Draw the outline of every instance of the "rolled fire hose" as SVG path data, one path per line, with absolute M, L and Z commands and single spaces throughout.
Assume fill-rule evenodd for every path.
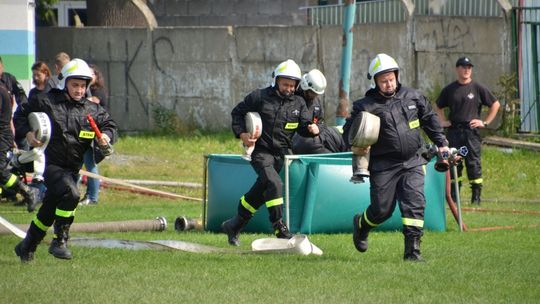
M 245 116 L 246 130 L 250 135 L 252 139 L 257 139 L 261 136 L 262 132 L 262 127 L 263 127 L 261 118 L 258 112 L 248 112 Z M 248 147 L 244 145 L 245 152 L 242 156 L 242 158 L 248 161 L 251 161 L 251 154 L 255 147 L 255 145 Z
M 43 181 L 43 175 L 45 168 L 45 156 L 44 152 L 50 140 L 52 130 L 50 120 L 46 113 L 40 112 L 33 112 L 28 115 L 28 120 L 31 130 L 35 132 L 36 139 L 42 142 L 42 146 L 38 147 L 35 147 L 28 151 L 23 151 L 15 154 L 11 160 L 12 166 L 19 168 L 23 164 L 34 162 L 34 177 Z
M 352 157 L 353 173 L 353 178 L 350 180 L 355 183 L 362 183 L 364 177 L 369 177 L 369 172 L 368 170 L 370 154 L 369 150 L 363 151 L 365 149 L 376 143 L 378 139 L 380 128 L 380 118 L 377 116 L 363 110 L 355 119 L 352 124 L 349 136 L 349 141 L 352 145 L 351 149 L 353 153 Z
M 322 255 L 323 251 L 309 241 L 306 235 L 296 235 L 289 240 L 278 239 L 272 238 L 255 240 L 252 244 L 252 251 L 222 248 L 188 242 L 172 240 L 141 241 L 131 240 L 96 238 L 70 238 L 69 243 L 72 245 L 97 248 L 116 248 L 138 250 L 146 249 L 159 250 L 176 250 L 195 253 L 222 253 L 243 254 L 266 253 L 277 253 L 309 255 Z M 20 238 L 24 238 L 26 233 L 0 216 L 0 225 L 9 229 L 7 230 Z M 164 218 L 157 218 L 158 226 L 164 230 L 166 227 L 166 222 Z M 74 233 L 76 224 L 73 224 L 70 231 Z M 124 230 L 114 230 L 118 232 Z

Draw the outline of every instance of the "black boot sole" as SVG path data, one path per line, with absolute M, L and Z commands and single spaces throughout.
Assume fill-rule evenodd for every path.
M 15 246 L 14 250 L 17 256 L 20 258 L 21 262 L 26 263 L 30 262 L 33 260 L 33 256 L 28 255 L 26 256 L 23 254 L 21 246 L 23 245 L 20 243 Z
M 226 221 L 222 223 L 221 228 L 224 233 L 227 234 L 228 238 L 228 243 L 233 246 L 239 246 L 240 244 L 237 234 L 231 229 L 228 227 L 227 222 L 229 221 Z
M 362 253 L 367 251 L 368 247 L 367 239 L 361 239 L 360 235 L 360 231 L 359 222 L 361 218 L 362 214 L 358 214 L 353 217 L 353 242 L 357 250 Z

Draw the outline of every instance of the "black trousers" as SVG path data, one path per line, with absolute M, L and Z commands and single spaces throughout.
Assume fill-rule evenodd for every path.
M 255 212 L 264 204 L 266 204 L 269 212 L 269 218 L 270 222 L 274 223 L 282 218 L 283 190 L 283 185 L 279 173 L 283 166 L 284 162 L 284 154 L 280 153 L 274 153 L 265 149 L 260 149 L 256 148 L 251 155 L 252 159 L 251 164 L 258 176 L 256 181 L 250 189 L 240 200 L 238 208 L 238 212 L 243 218 L 248 219 L 252 217 Z
M 390 218 L 398 202 L 402 216 L 403 228 L 403 233 L 407 236 L 422 236 L 425 204 L 424 185 L 425 172 L 423 166 L 418 166 L 406 169 L 399 166 L 385 171 L 377 172 L 370 171 L 370 196 L 371 202 L 365 212 L 369 224 L 374 227 L 382 223 Z
M 0 147 L 0 183 L 2 186 L 6 184 L 10 179 L 12 175 L 11 171 L 8 169 L 9 159 L 8 160 L 7 154 L 10 149 L 4 147 Z
M 53 165 L 48 165 L 45 170 L 44 176 L 44 180 L 47 190 L 43 199 L 43 203 L 38 212 L 36 217 L 39 222 L 37 227 L 50 227 L 55 222 L 62 225 L 72 223 L 74 218 L 74 212 L 80 199 L 80 194 L 77 186 L 78 172 Z
M 459 148 L 463 146 L 466 146 L 468 150 L 468 154 L 464 158 L 465 166 L 467 170 L 467 174 L 468 180 L 472 183 L 476 183 L 481 184 L 482 173 L 481 158 L 481 138 L 479 128 L 471 129 L 467 127 L 462 128 L 449 128 L 447 132 L 447 138 L 451 147 Z M 457 167 L 458 180 L 461 178 L 463 170 L 463 162 L 460 162 Z M 456 180 L 456 177 L 452 175 L 452 179 Z

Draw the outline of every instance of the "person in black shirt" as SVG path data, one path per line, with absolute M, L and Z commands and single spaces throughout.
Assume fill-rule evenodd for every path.
M 487 127 L 496 117 L 500 104 L 496 97 L 485 87 L 472 79 L 472 73 L 473 65 L 471 61 L 468 57 L 460 57 L 456 63 L 456 68 L 457 80 L 446 86 L 441 92 L 436 102 L 436 109 L 442 126 L 447 128 L 447 137 L 451 146 L 456 147 L 466 146 L 469 152 L 464 158 L 468 179 L 471 186 L 471 204 L 480 204 L 481 200 L 481 193 L 483 182 L 481 160 L 481 138 L 479 129 Z M 461 185 L 461 178 L 464 165 L 460 162 L 457 167 L 458 177 L 452 175 L 453 180 L 458 179 L 458 184 Z M 485 119 L 481 120 L 481 110 L 482 106 L 488 107 L 489 111 Z M 455 193 L 454 184 L 452 181 L 452 195 L 455 200 Z M 448 119 L 443 110 L 443 109 L 449 107 Z

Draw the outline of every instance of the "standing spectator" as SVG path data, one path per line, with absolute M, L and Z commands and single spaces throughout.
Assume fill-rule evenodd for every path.
M 398 202 L 402 217 L 404 240 L 404 260 L 423 261 L 420 251 L 420 240 L 423 234 L 425 201 L 424 186 L 424 167 L 426 160 L 420 155 L 423 142 L 420 130 L 422 129 L 439 148 L 441 152 L 448 151 L 448 144 L 436 115 L 430 104 L 422 94 L 416 90 L 402 86 L 399 82 L 399 66 L 393 58 L 385 54 L 379 54 L 371 61 L 368 72 L 368 79 L 372 80 L 371 89 L 367 91 L 365 97 L 353 103 L 353 110 L 344 127 L 344 139 L 349 140 L 349 132 L 357 133 L 351 127 L 355 119 L 364 111 L 380 117 L 380 128 L 377 142 L 371 146 L 369 166 L 370 178 L 370 204 L 363 213 L 355 215 L 353 219 L 353 243 L 358 251 L 365 252 L 368 248 L 368 235 L 370 230 L 390 218 Z
M 70 62 L 70 57 L 67 53 L 63 52 L 59 52 L 55 57 L 54 62 L 55 71 L 56 73 L 54 76 L 49 79 L 49 85 L 53 88 L 58 88 L 59 86 L 60 81 L 59 77 L 61 72 L 64 65 Z
M 64 66 L 62 73 L 63 77 L 59 84 L 59 89 L 52 89 L 46 94 L 39 94 L 28 103 L 24 104 L 16 111 L 14 119 L 16 130 L 16 136 L 26 138 L 30 145 L 34 147 L 42 145 L 30 128 L 27 116 L 32 112 L 45 112 L 51 120 L 52 131 L 49 143 L 45 151 L 46 155 L 45 182 L 47 189 L 43 202 L 36 216 L 32 221 L 25 237 L 15 248 L 15 252 L 22 262 L 28 262 L 32 260 L 37 247 L 46 234 L 50 226 L 54 226 L 54 237 L 49 248 L 49 253 L 60 259 L 72 259 L 72 254 L 67 245 L 70 227 L 75 217 L 75 212 L 80 196 L 77 186 L 78 173 L 83 163 L 83 155 L 91 147 L 91 143 L 96 140 L 94 131 L 87 120 L 87 115 L 91 115 L 104 136 L 99 141 L 99 145 L 106 146 L 116 140 L 117 130 L 115 123 L 104 109 L 85 98 L 86 91 L 92 78 L 92 74 L 86 62 L 80 59 L 74 59 Z
M 292 142 L 292 149 L 294 154 L 314 154 L 344 152 L 348 150 L 343 140 L 341 135 L 337 129 L 327 126 L 324 122 L 324 109 L 319 98 L 324 93 L 327 83 L 325 76 L 318 69 L 314 69 L 303 75 L 300 84 L 300 88 L 294 93 L 304 98 L 308 114 L 312 122 L 318 126 L 319 130 L 319 135 L 315 136 L 304 137 L 297 133 L 294 134 Z
M 302 75 L 299 67 L 294 61 L 290 59 L 279 64 L 274 71 L 272 85 L 263 89 L 257 89 L 245 97 L 231 112 L 232 120 L 232 128 L 236 137 L 241 139 L 244 145 L 248 147 L 255 146 L 251 156 L 251 164 L 258 176 L 256 181 L 249 191 L 239 199 L 236 216 L 222 223 L 222 229 L 228 236 L 228 243 L 235 246 L 239 246 L 239 234 L 255 213 L 262 205 L 266 205 L 275 235 L 279 238 L 291 238 L 292 236 L 282 219 L 282 207 L 283 203 L 282 182 L 279 174 L 284 162 L 284 155 L 290 154 L 292 136 L 297 131 L 306 136 L 319 134 L 317 124 L 312 124 L 311 119 L 307 114 L 304 101 L 301 97 L 293 94 L 298 86 Z M 259 139 L 252 138 L 251 134 L 247 133 L 245 117 L 248 112 L 256 112 L 260 115 L 262 122 L 262 133 Z
M 33 64 L 31 69 L 32 71 L 32 80 L 35 87 L 30 90 L 28 97 L 30 99 L 35 95 L 41 93 L 47 93 L 51 89 L 51 85 L 49 80 L 52 76 L 49 68 L 46 64 L 46 62 L 38 61 Z
M 4 71 L 4 66 L 1 56 L 0 59 L 0 83 L 7 89 L 9 94 L 14 97 L 17 105 L 18 106 L 28 101 L 25 91 L 21 85 L 13 75 L 9 73 Z
M 471 204 L 480 204 L 481 200 L 481 192 L 483 183 L 481 161 L 481 142 L 480 129 L 485 128 L 494 120 L 497 114 L 500 104 L 496 97 L 484 86 L 472 80 L 473 65 L 469 57 L 460 57 L 456 63 L 456 68 L 457 80 L 446 86 L 442 91 L 436 103 L 437 104 L 436 111 L 438 115 L 442 126 L 447 128 L 447 137 L 451 146 L 456 147 L 466 146 L 469 152 L 464 158 L 468 178 L 471 188 Z M 458 179 L 459 188 L 461 185 L 461 179 L 463 168 L 463 163 L 459 162 L 457 169 L 457 177 L 452 175 L 452 181 Z M 488 107 L 489 111 L 485 120 L 481 120 L 481 110 L 482 106 Z M 449 107 L 449 113 L 448 120 L 443 110 L 445 107 Z M 455 195 L 454 182 L 452 182 L 452 195 L 455 200 Z
M 90 83 L 90 91 L 92 96 L 87 99 L 101 106 L 108 111 L 108 100 L 107 91 L 105 87 L 103 75 L 96 65 L 90 64 L 89 66 L 92 72 L 92 79 Z M 84 196 L 80 203 L 82 205 L 93 205 L 98 204 L 100 185 L 100 180 L 96 178 L 87 177 L 87 188 Z M 93 145 L 93 147 L 85 152 L 84 157 L 84 165 L 87 171 L 95 174 L 99 174 L 97 163 L 104 159 L 98 148 Z

